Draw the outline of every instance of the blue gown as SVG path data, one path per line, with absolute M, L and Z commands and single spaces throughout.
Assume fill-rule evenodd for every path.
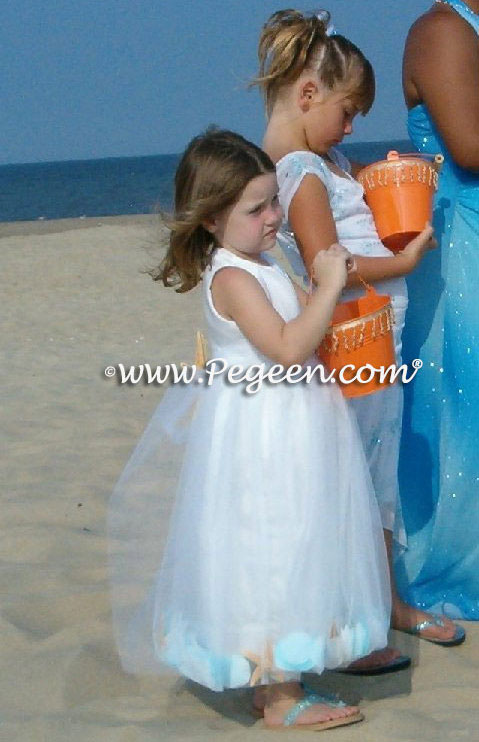
M 420 152 L 443 153 L 445 158 L 435 203 L 434 220 L 435 234 L 440 247 L 426 256 L 419 267 L 408 280 L 409 308 L 403 335 L 403 355 L 406 362 L 419 357 L 425 364 L 411 385 L 405 385 L 405 407 L 400 462 L 400 483 L 402 504 L 409 548 L 397 561 L 397 579 L 403 597 L 412 604 L 457 618 L 479 619 L 479 175 L 464 170 L 455 165 L 424 105 L 418 105 L 409 112 L 408 125 L 410 138 Z M 448 3 L 479 32 L 479 17 L 462 2 L 455 0 Z

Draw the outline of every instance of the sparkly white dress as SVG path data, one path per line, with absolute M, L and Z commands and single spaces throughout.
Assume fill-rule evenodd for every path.
M 114 490 L 109 510 L 113 607 L 118 644 L 124 668 L 132 672 L 163 672 L 165 663 L 181 674 L 214 690 L 298 678 L 302 671 L 318 672 L 345 664 L 386 644 L 390 613 L 388 571 L 379 513 L 354 417 L 336 386 L 321 383 L 265 384 L 257 393 L 245 394 L 244 385 L 226 383 L 219 377 L 211 384 L 174 385 L 167 391 Z M 221 317 L 214 308 L 210 288 L 215 273 L 232 265 L 253 274 L 284 321 L 295 319 L 301 309 L 291 281 L 277 264 L 258 265 L 219 248 L 204 276 L 204 301 L 211 356 L 245 367 L 273 364 L 242 335 L 236 324 Z M 168 500 L 177 491 L 166 547 L 162 542 Z
M 307 273 L 288 221 L 288 215 L 290 204 L 305 175 L 312 174 L 318 177 L 326 187 L 339 241 L 353 254 L 370 257 L 387 257 L 393 255 L 379 239 L 371 212 L 364 200 L 364 192 L 361 184 L 350 175 L 350 163 L 338 150 L 332 149 L 329 153 L 334 162 L 344 171 L 344 178 L 331 171 L 323 158 L 311 152 L 301 151 L 289 153 L 277 163 L 280 202 L 284 210 L 284 220 L 278 241 L 294 272 L 303 279 L 307 279 Z M 368 396 L 350 399 L 349 403 L 355 411 L 378 502 L 384 529 L 393 531 L 396 541 L 403 545 L 407 542 L 401 513 L 398 482 L 398 462 L 401 431 L 403 396 L 402 385 L 398 382 L 382 391 Z M 378 293 L 390 295 L 395 318 L 394 337 L 397 362 L 401 363 L 401 338 L 408 301 L 406 282 L 402 277 L 376 282 L 374 286 Z M 344 290 L 341 301 L 348 301 L 363 294 L 362 288 Z

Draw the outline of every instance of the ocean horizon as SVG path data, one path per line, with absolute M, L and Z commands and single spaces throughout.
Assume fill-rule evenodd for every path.
M 98 159 L 0 165 L 0 222 L 43 220 L 153 213 L 159 209 L 172 209 L 174 173 L 181 154 L 166 154 L 135 157 L 113 157 Z M 389 150 L 394 149 L 404 153 L 412 150 L 411 142 L 403 139 L 343 144 L 340 148 L 349 158 L 366 164 L 384 158 Z

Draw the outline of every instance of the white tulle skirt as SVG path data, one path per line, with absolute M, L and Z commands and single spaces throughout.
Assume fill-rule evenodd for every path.
M 171 387 L 166 393 L 113 492 L 109 517 L 114 622 L 120 655 L 126 671 L 161 673 L 166 665 L 213 690 L 289 680 L 304 671 L 317 672 L 343 665 L 386 644 L 390 613 L 390 590 L 381 522 L 355 420 L 337 388 L 314 383 L 266 385 L 257 394 L 247 395 L 241 387 L 217 381 L 211 388 L 195 385 Z M 174 506 L 168 530 L 165 525 L 173 498 Z

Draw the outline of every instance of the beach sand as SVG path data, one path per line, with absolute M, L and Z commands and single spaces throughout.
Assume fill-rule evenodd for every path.
M 149 253 L 159 241 L 157 217 L 138 217 L 68 220 L 0 225 L 2 311 L 3 472 L 4 491 L 2 505 L 0 647 L 0 740 L 7 742 L 147 742 L 161 740 L 217 740 L 273 739 L 248 713 L 249 690 L 216 695 L 178 678 L 131 677 L 121 670 L 112 635 L 107 568 L 106 511 L 109 495 L 133 447 L 163 393 L 159 386 L 122 386 L 104 375 L 105 367 L 119 363 L 155 365 L 193 360 L 195 331 L 201 324 L 199 290 L 181 296 L 154 283 L 141 271 L 155 263 Z M 360 701 L 367 720 L 363 724 L 333 731 L 335 741 L 404 742 L 479 739 L 479 624 L 468 624 L 468 641 L 460 648 L 446 649 L 393 633 L 394 643 L 413 656 L 414 668 L 393 675 L 362 679 L 330 674 L 312 682 L 318 687 L 338 690 L 352 701 Z M 296 738 L 296 732 L 285 732 L 281 739 Z

